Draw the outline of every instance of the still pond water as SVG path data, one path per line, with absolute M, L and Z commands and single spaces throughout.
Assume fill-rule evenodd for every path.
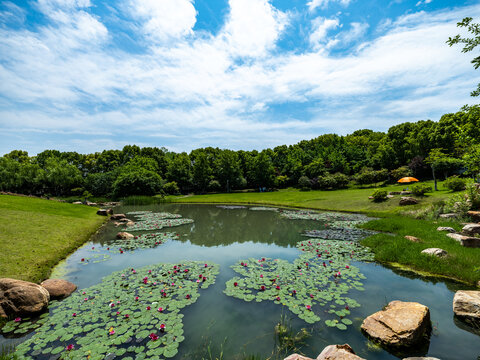
M 366 277 L 363 281 L 364 291 L 350 290 L 348 295 L 356 300 L 361 306 L 351 310 L 350 318 L 353 322 L 346 331 L 326 326 L 323 319 L 315 324 L 308 324 L 289 311 L 287 307 L 269 301 L 257 302 L 247 302 L 224 294 L 225 282 L 238 275 L 231 267 L 241 260 L 265 258 L 282 259 L 292 262 L 301 255 L 296 243 L 307 239 L 301 235 L 305 230 L 323 229 L 323 222 L 316 220 L 289 220 L 272 211 L 252 211 L 248 208 L 236 209 L 225 209 L 210 205 L 188 205 L 167 204 L 138 207 L 128 206 L 116 208 L 116 213 L 146 210 L 179 214 L 184 218 L 194 219 L 193 223 L 161 230 L 176 232 L 179 240 L 171 240 L 155 248 L 112 254 L 108 261 L 95 262 L 92 256 L 92 246 L 97 254 L 107 253 L 106 248 L 114 245 L 114 238 L 119 229 L 110 222 L 87 244 L 73 254 L 54 271 L 54 276 L 62 277 L 75 283 L 81 289 L 100 283 L 103 277 L 126 268 L 136 268 L 161 263 L 177 263 L 190 260 L 216 263 L 221 267 L 215 283 L 205 290 L 200 290 L 200 296 L 195 303 L 182 309 L 185 341 L 181 342 L 175 359 L 211 358 L 208 354 L 210 348 L 212 359 L 223 354 L 223 359 L 240 359 L 247 355 L 256 355 L 258 359 L 275 358 L 278 345 L 274 333 L 275 326 L 284 314 L 294 333 L 306 328 L 311 334 L 299 351 L 314 359 L 328 344 L 350 344 L 358 355 L 367 359 L 397 359 L 397 357 L 382 349 L 372 346 L 359 330 L 364 318 L 380 309 L 392 300 L 413 301 L 429 306 L 433 328 L 429 348 L 412 355 L 426 355 L 443 359 L 476 359 L 480 354 L 480 336 L 468 331 L 453 318 L 452 302 L 455 291 L 466 287 L 454 283 L 416 277 L 409 273 L 402 273 L 371 262 L 353 262 Z M 81 258 L 93 259 L 87 264 Z

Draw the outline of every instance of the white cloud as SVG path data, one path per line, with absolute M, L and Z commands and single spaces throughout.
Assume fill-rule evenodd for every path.
M 339 24 L 339 20 L 335 18 L 333 19 L 328 19 L 321 17 L 316 17 L 312 22 L 312 31 L 309 38 L 310 44 L 315 48 L 319 48 L 323 44 L 327 43 L 327 35 L 328 31 L 338 28 Z
M 226 40 L 228 44 L 229 51 L 239 56 L 261 56 L 274 47 L 282 32 L 288 23 L 289 19 L 287 14 L 278 10 L 272 6 L 269 0 L 229 0 L 230 11 L 222 34 Z
M 421 0 L 417 2 L 416 4 L 417 8 L 419 6 L 428 4 L 432 2 L 434 0 Z
M 348 6 L 352 0 L 312 0 L 307 3 L 309 10 L 309 11 L 313 11 L 318 8 L 326 8 L 330 2 L 337 2 L 341 4 L 343 6 Z
M 362 23 L 354 22 L 349 25 L 351 26 L 349 30 L 338 33 L 335 37 L 329 41 L 326 45 L 327 48 L 331 48 L 337 46 L 342 46 L 344 47 L 351 44 L 359 39 L 364 36 L 369 27 L 368 23 Z
M 173 38 L 180 38 L 193 33 L 192 30 L 196 22 L 196 11 L 191 0 L 130 0 L 129 7 L 137 18 L 143 22 L 143 31 L 153 39 L 164 41 Z
M 457 32 L 456 21 L 467 15 L 480 17 L 480 7 L 471 7 L 433 13 L 420 12 L 398 18 L 384 25 L 381 35 L 358 45 L 345 55 L 330 56 L 327 52 L 309 49 L 302 52 L 279 53 L 275 47 L 290 19 L 288 14 L 279 11 L 265 0 L 231 0 L 232 7 L 225 24 L 216 35 L 192 35 L 189 41 L 179 41 L 152 45 L 143 53 L 128 53 L 117 48 L 112 50 L 107 28 L 84 8 L 71 8 L 59 11 L 58 20 L 32 31 L 0 28 L 0 129 L 10 134 L 63 132 L 61 148 L 67 149 L 71 140 L 71 149 L 88 152 L 107 146 L 105 139 L 113 138 L 119 141 L 164 145 L 165 139 L 175 139 L 175 148 L 182 150 L 208 145 L 241 149 L 259 148 L 294 142 L 316 136 L 326 131 L 349 132 L 359 128 L 385 129 L 396 122 L 430 117 L 434 119 L 443 112 L 454 111 L 469 101 L 469 92 L 476 85 L 469 55 L 447 46 L 445 40 Z M 350 28 L 337 34 L 338 46 L 357 42 L 366 30 L 367 24 L 353 23 Z M 328 42 L 327 30 L 340 26 L 319 17 L 312 43 Z M 275 106 L 296 102 L 307 110 L 300 120 L 295 112 L 275 111 Z M 100 140 L 82 150 L 76 148 L 85 134 Z M 42 141 L 35 145 L 40 152 L 45 146 Z M 254 9 L 249 20 L 247 9 Z M 7 151 L 6 145 L 1 145 L 0 150 Z

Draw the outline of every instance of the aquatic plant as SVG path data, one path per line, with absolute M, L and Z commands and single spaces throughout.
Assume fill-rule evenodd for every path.
M 246 207 L 247 206 L 235 205 L 217 205 L 219 206 L 215 206 L 218 208 L 234 210 L 235 209 L 245 209 Z
M 270 207 L 250 207 L 249 210 L 258 211 L 278 211 L 278 208 Z
M 194 303 L 198 298 L 200 289 L 205 289 L 214 283 L 219 267 L 215 264 L 191 261 L 175 264 L 160 264 L 139 269 L 125 269 L 105 277 L 101 283 L 73 294 L 68 298 L 51 307 L 51 314 L 45 324 L 36 331 L 35 335 L 18 346 L 16 352 L 19 357 L 27 359 L 49 358 L 53 355 L 66 354 L 74 358 L 106 359 L 121 358 L 142 358 L 156 359 L 173 357 L 178 351 L 178 346 L 184 339 L 181 309 Z M 151 308 L 160 308 L 164 311 L 152 311 Z
M 355 228 L 345 227 L 347 228 L 338 228 L 319 230 L 307 230 L 301 235 L 308 237 L 326 239 L 326 240 L 330 239 L 350 241 L 357 241 L 376 233 L 372 231 Z
M 164 212 L 157 213 L 151 212 L 132 212 L 127 214 L 133 215 L 137 218 L 135 224 L 126 227 L 125 231 L 138 231 L 159 230 L 165 227 L 170 227 L 179 226 L 185 224 L 192 223 L 195 221 L 191 219 L 182 218 L 181 215 Z
M 247 301 L 269 301 L 286 306 L 289 310 L 308 323 L 314 323 L 321 320 L 319 313 L 327 313 L 330 318 L 325 321 L 325 325 L 344 330 L 353 322 L 345 316 L 350 315 L 350 310 L 361 305 L 355 300 L 346 296 L 351 289 L 363 290 L 361 280 L 365 278 L 358 268 L 350 264 L 354 261 L 364 260 L 373 260 L 373 255 L 365 248 L 353 242 L 330 240 L 326 241 L 306 241 L 297 243 L 297 247 L 303 252 L 292 264 L 286 260 L 265 258 L 242 260 L 231 267 L 240 275 L 229 280 L 226 284 L 225 294 Z

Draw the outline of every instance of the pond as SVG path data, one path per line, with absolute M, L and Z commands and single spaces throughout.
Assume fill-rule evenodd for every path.
M 15 344 L 25 340 L 24 351 L 34 359 L 77 358 L 80 347 L 105 346 L 105 355 L 97 358 L 132 358 L 215 359 L 221 356 L 225 359 L 283 359 L 285 348 L 278 336 L 280 321 L 298 341 L 293 344 L 299 351 L 314 359 L 326 345 L 349 343 L 359 356 L 369 359 L 394 359 L 399 358 L 371 344 L 359 330 L 364 318 L 380 309 L 393 300 L 416 301 L 429 307 L 433 328 L 429 346 L 411 355 L 426 355 L 446 359 L 476 359 L 480 354 L 480 338 L 454 319 L 452 310 L 453 292 L 466 287 L 449 281 L 422 278 L 368 261 L 369 257 L 354 241 L 365 234 L 354 229 L 355 223 L 365 221 L 362 216 L 328 214 L 311 221 L 311 214 L 296 215 L 292 213 L 261 208 L 202 205 L 165 204 L 139 207 L 127 206 L 115 209 L 116 213 L 136 213 L 127 216 L 137 222 L 142 216 L 146 222 L 126 230 L 140 238 L 131 241 L 115 240 L 116 234 L 126 228 L 110 222 L 87 244 L 79 249 L 55 269 L 52 277 L 62 277 L 78 285 L 79 291 L 68 299 L 51 306 L 50 323 L 40 329 L 42 341 L 30 342 L 31 334 L 15 339 L 0 337 L 0 344 Z M 94 345 L 79 341 L 82 334 L 91 332 L 99 342 Z M 151 215 L 160 212 L 178 214 L 181 218 L 158 219 Z M 159 230 L 145 230 L 167 222 L 180 225 Z M 315 236 L 326 238 L 345 238 L 336 249 L 337 240 L 321 240 Z M 155 330 L 141 325 L 146 318 L 153 323 Z M 140 241 L 142 246 L 132 251 L 131 243 Z M 73 350 L 65 354 L 67 345 Z M 108 345 L 118 351 L 109 352 Z M 160 232 L 158 236 L 146 235 Z

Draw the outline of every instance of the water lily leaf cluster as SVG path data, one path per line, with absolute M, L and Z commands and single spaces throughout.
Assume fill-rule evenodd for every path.
M 368 236 L 375 234 L 375 232 L 356 228 L 344 227 L 346 228 L 338 228 L 318 230 L 307 230 L 301 235 L 308 237 L 326 239 L 331 239 L 349 241 L 357 241 L 362 239 Z
M 238 209 L 245 209 L 246 207 L 247 206 L 235 205 L 219 205 L 215 207 L 218 207 L 216 208 L 227 209 L 233 209 L 231 210 Z
M 148 233 L 136 236 L 132 239 L 116 239 L 113 244 L 114 248 L 110 247 L 110 251 L 131 251 L 141 249 L 154 248 L 163 244 L 171 240 L 176 240 L 179 238 L 178 234 L 168 232 L 166 233 Z
M 278 211 L 278 208 L 270 207 L 250 207 L 249 210 L 256 211 Z
M 170 227 L 179 226 L 184 224 L 193 223 L 194 220 L 180 217 L 182 215 L 163 212 L 156 213 L 144 211 L 146 212 L 130 212 L 126 214 L 133 215 L 137 218 L 136 223 L 130 226 L 127 226 L 126 231 L 140 231 L 159 230 L 165 227 Z
M 29 333 L 42 326 L 46 321 L 49 315 L 48 313 L 44 313 L 35 319 L 27 318 L 22 318 L 18 317 L 4 324 L 4 326 L 0 329 L 0 333 L 4 336 L 10 338 L 15 338 L 24 336 Z
M 354 260 L 371 260 L 372 256 L 366 248 L 352 242 L 330 240 L 318 242 L 307 241 L 298 243 L 297 247 L 303 251 L 302 255 L 292 263 L 285 260 L 267 258 L 242 260 L 231 267 L 241 276 L 234 277 L 226 283 L 225 294 L 247 301 L 269 301 L 286 306 L 289 310 L 308 323 L 314 323 L 321 320 L 321 314 L 327 316 L 326 325 L 344 330 L 353 322 L 347 318 L 351 309 L 361 305 L 356 301 L 346 295 L 353 289 L 363 290 L 361 279 L 366 279 L 358 268 L 350 264 Z
M 23 359 L 49 359 L 58 355 L 67 358 L 109 359 L 117 358 L 132 359 L 160 359 L 174 357 L 178 351 L 179 344 L 184 340 L 184 334 L 181 310 L 185 307 L 194 303 L 200 295 L 199 291 L 213 284 L 219 271 L 219 266 L 211 263 L 189 261 L 175 264 L 160 264 L 139 269 L 125 269 L 105 277 L 101 283 L 74 293 L 70 297 L 50 308 L 50 315 L 44 325 L 29 339 L 17 346 L 16 354 Z
M 365 222 L 370 220 L 367 216 L 360 214 L 352 214 L 329 212 L 320 212 L 305 210 L 283 210 L 279 213 L 282 217 L 293 220 L 313 220 L 329 222 L 357 222 L 355 223 Z

